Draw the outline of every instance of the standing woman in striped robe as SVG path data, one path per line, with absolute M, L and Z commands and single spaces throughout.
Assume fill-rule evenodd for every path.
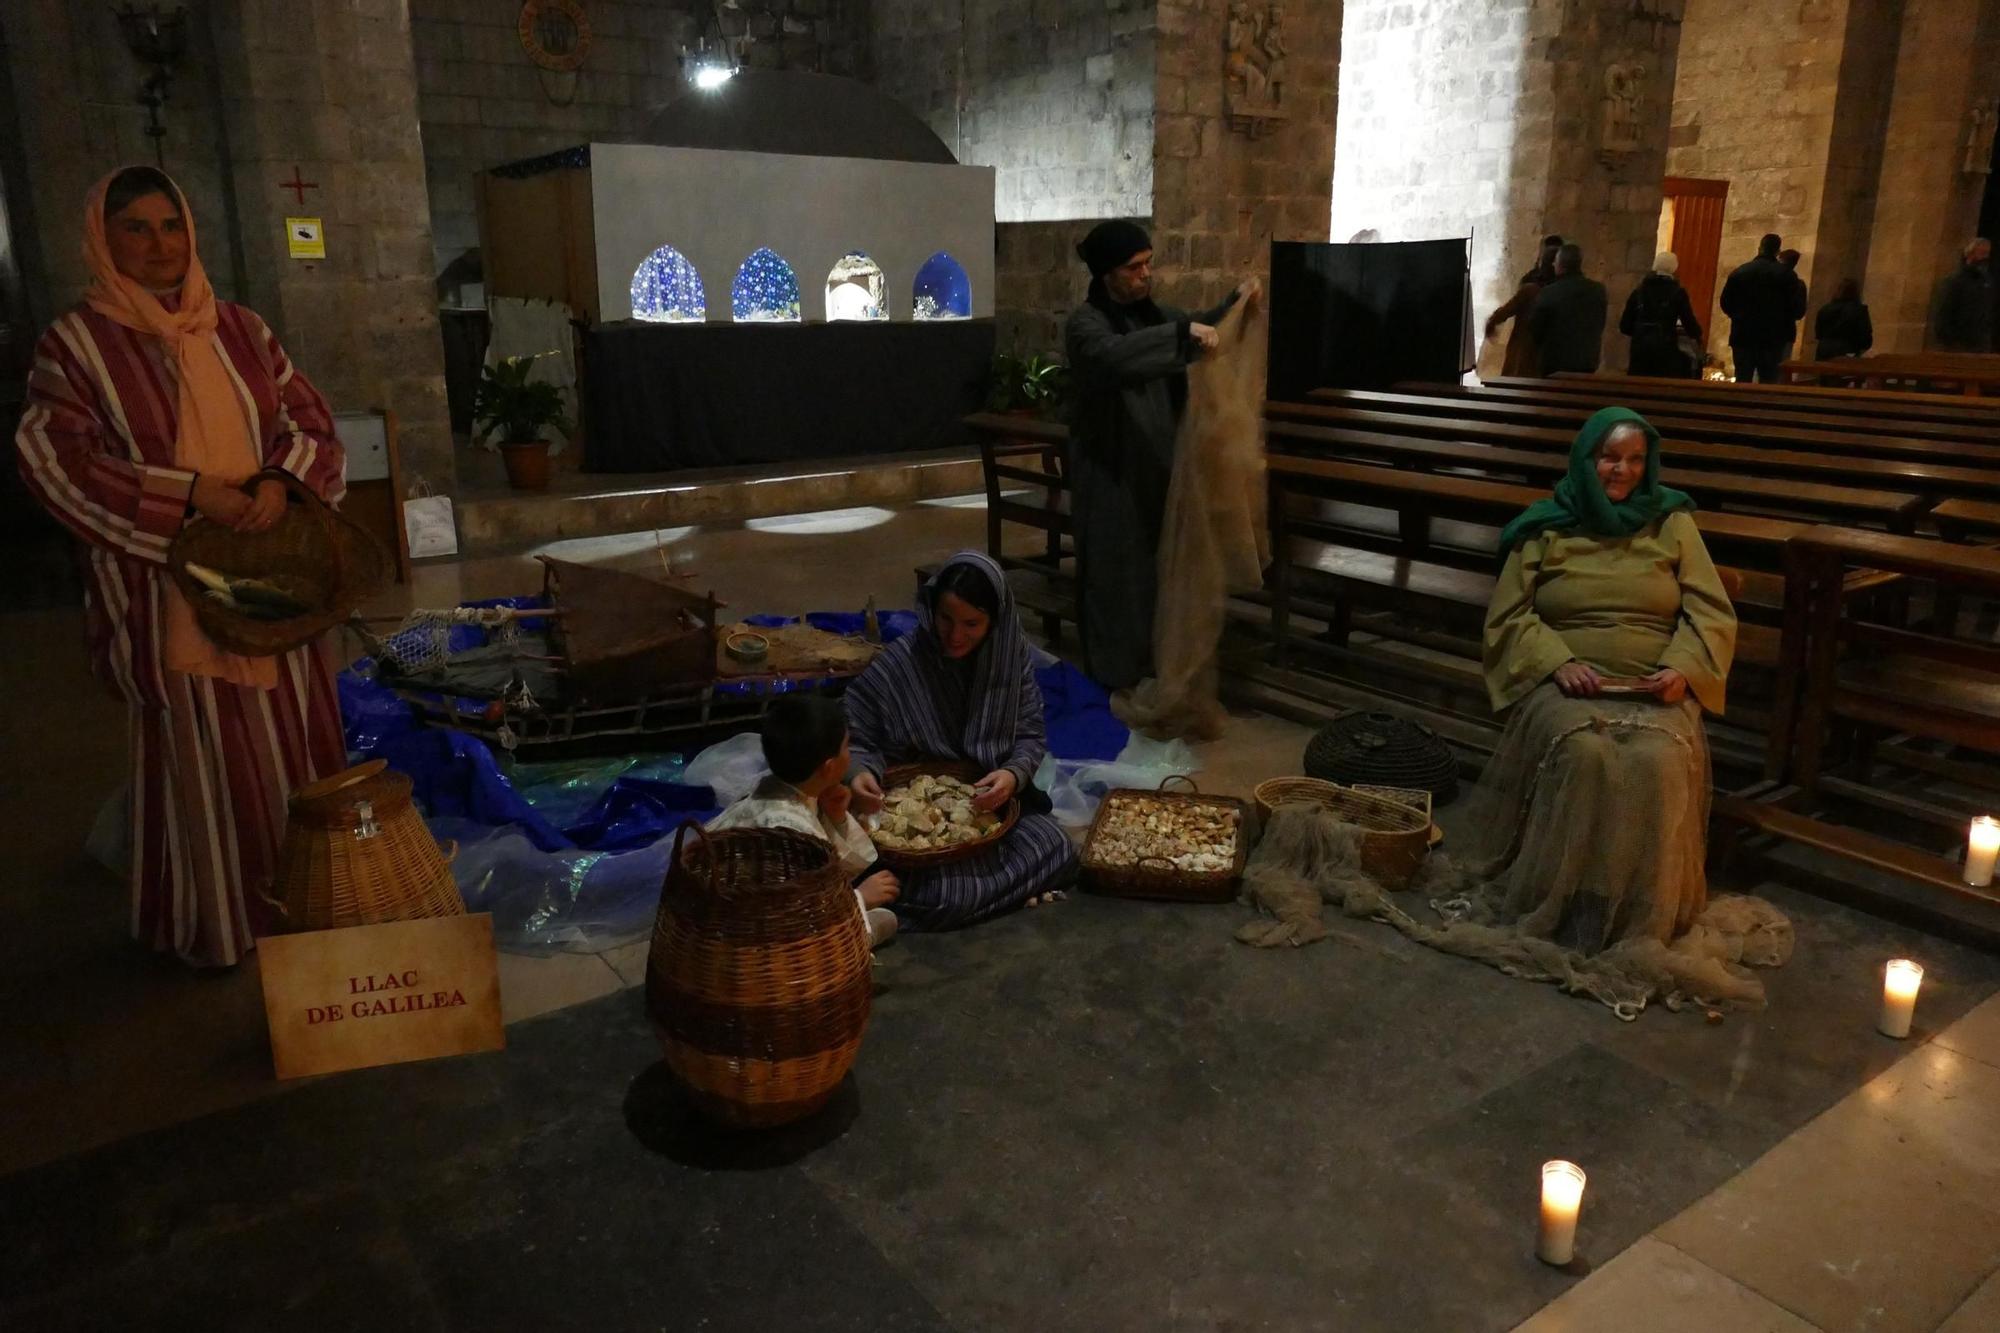
M 181 190 L 157 169 L 130 166 L 100 181 L 88 195 L 83 246 L 93 277 L 83 304 L 57 319 L 38 344 L 17 444 L 19 466 L 31 492 L 83 542 L 87 561 L 86 628 L 95 671 L 130 705 L 133 933 L 144 944 L 199 966 L 233 966 L 254 943 L 292 790 L 343 766 L 345 751 L 327 641 L 275 657 L 247 658 L 224 651 L 206 637 L 166 571 L 169 546 L 184 524 L 198 516 L 247 532 L 268 529 L 285 512 L 286 489 L 268 473 L 289 472 L 331 503 L 344 493 L 344 462 L 325 400 L 291 364 L 269 328 L 253 312 L 215 297 L 196 252 L 193 220 Z
M 1049 813 L 1049 800 L 1031 782 L 1047 751 L 1042 702 L 1029 647 L 999 566 L 983 553 L 961 552 L 943 566 L 920 596 L 919 629 L 887 646 L 844 696 L 856 773 L 852 783 L 857 808 L 869 814 L 882 806 L 881 776 L 889 766 L 929 759 L 969 760 L 987 774 L 976 783 L 975 807 L 995 811 L 1019 795 L 1023 815 L 1002 841 L 960 861 L 901 876 L 901 895 L 892 905 L 905 929 L 942 930 L 971 925 L 1061 892 L 1074 875 L 1075 852 L 1065 832 Z

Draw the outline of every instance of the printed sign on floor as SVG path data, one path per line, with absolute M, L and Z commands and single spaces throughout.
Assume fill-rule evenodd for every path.
M 477 914 L 271 936 L 259 940 L 260 969 L 276 1072 L 280 1079 L 502 1048 L 504 1043 L 491 915 Z

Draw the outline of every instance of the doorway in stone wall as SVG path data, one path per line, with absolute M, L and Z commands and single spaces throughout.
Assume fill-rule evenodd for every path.
M 1664 179 L 1659 249 L 1672 251 L 1679 260 L 1678 276 L 1708 334 L 1712 313 L 1729 181 L 1670 176 Z

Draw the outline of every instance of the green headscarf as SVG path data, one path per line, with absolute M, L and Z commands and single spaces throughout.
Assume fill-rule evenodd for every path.
M 1503 556 L 1524 541 L 1546 530 L 1610 537 L 1629 537 L 1672 511 L 1696 508 L 1691 496 L 1659 483 L 1660 436 L 1655 428 L 1634 410 L 1609 406 L 1593 414 L 1581 428 L 1571 447 L 1567 475 L 1556 484 L 1552 497 L 1533 504 L 1503 529 L 1499 549 Z M 1614 429 L 1627 423 L 1642 429 L 1647 441 L 1644 477 L 1625 500 L 1614 504 L 1606 495 L 1596 471 L 1597 450 Z

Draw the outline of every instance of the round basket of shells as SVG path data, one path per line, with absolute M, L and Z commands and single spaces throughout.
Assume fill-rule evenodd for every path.
M 1248 855 L 1245 804 L 1235 798 L 1205 795 L 1186 777 L 1169 778 L 1158 791 L 1118 788 L 1106 794 L 1088 833 L 1080 860 L 1085 885 L 1108 895 L 1197 902 L 1224 902 L 1234 900 Z M 1168 791 L 1167 783 L 1184 782 L 1188 791 Z
M 997 811 L 976 810 L 974 784 L 985 775 L 972 764 L 941 760 L 890 767 L 881 777 L 885 803 L 871 834 L 882 862 L 895 870 L 916 870 L 957 861 L 1001 840 L 1019 819 L 1020 805 L 1018 796 Z

